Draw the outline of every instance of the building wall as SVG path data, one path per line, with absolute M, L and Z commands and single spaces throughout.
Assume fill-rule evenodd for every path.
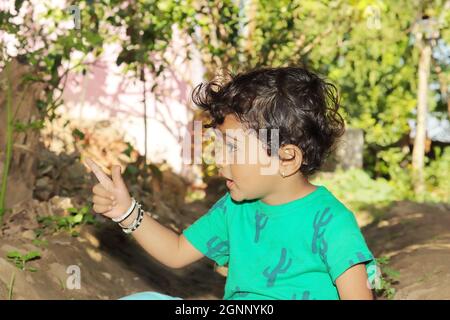
M 65 103 L 58 111 L 73 119 L 102 120 L 109 120 L 119 125 L 123 130 L 125 137 L 140 153 L 144 155 L 144 122 L 143 83 L 130 75 L 125 74 L 122 67 L 116 65 L 116 59 L 120 49 L 117 45 L 108 45 L 100 59 L 96 60 L 85 75 L 77 74 L 70 74 L 63 96 Z M 164 54 L 167 59 L 173 63 L 158 78 L 157 94 L 152 93 L 150 89 L 154 83 L 154 79 L 148 74 L 149 81 L 146 85 L 147 113 L 148 155 L 149 160 L 159 162 L 165 159 L 177 173 L 185 173 L 189 166 L 183 166 L 181 146 L 189 123 L 192 117 L 191 93 L 194 86 L 202 81 L 203 69 L 198 52 L 191 44 L 191 60 L 184 59 L 186 52 L 184 45 L 190 40 L 174 26 L 174 35 L 172 44 Z

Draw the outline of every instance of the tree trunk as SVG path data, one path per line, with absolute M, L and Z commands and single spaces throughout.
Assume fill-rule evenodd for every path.
M 431 51 L 431 47 L 427 42 L 421 49 L 418 74 L 418 102 L 417 109 L 416 130 L 413 150 L 412 161 L 414 180 L 414 189 L 416 196 L 420 199 L 422 198 L 424 190 L 424 174 L 423 170 L 424 166 L 426 131 L 427 101 L 428 83 L 428 79 L 430 67 Z
M 5 190 L 3 183 L 6 182 L 5 203 L 0 203 L 0 209 L 4 209 L 7 215 L 8 208 L 20 202 L 32 199 L 34 185 L 35 181 L 37 160 L 36 155 L 39 145 L 39 131 L 36 129 L 25 129 L 24 131 L 14 130 L 14 125 L 8 133 L 8 118 L 12 126 L 18 122 L 26 126 L 35 121 L 41 120 L 41 116 L 36 106 L 36 102 L 44 87 L 41 83 L 23 81 L 26 76 L 33 72 L 31 67 L 20 63 L 16 60 L 12 60 L 9 64 L 9 72 L 4 68 L 0 74 L 0 190 Z M 8 140 L 10 140 L 11 158 L 7 160 Z M 8 90 L 11 94 L 9 116 L 7 106 L 8 100 Z M 6 177 L 5 169 L 7 173 Z

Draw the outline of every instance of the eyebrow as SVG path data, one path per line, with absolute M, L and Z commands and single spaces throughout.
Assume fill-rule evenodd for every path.
M 225 133 L 225 136 L 229 138 L 234 142 L 241 142 L 243 141 L 239 139 L 235 136 L 229 135 Z

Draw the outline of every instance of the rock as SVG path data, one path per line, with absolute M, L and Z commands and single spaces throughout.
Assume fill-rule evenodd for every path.
M 35 234 L 33 230 L 27 230 L 22 233 L 22 238 L 30 240 L 34 240 L 35 238 Z
M 74 207 L 72 201 L 73 200 L 69 197 L 65 197 L 55 196 L 50 199 L 50 203 L 56 207 L 66 210 L 69 208 Z
M 106 279 L 111 280 L 112 278 L 111 274 L 106 272 L 103 272 L 101 273 Z
M 48 188 L 51 182 L 50 178 L 46 176 L 45 176 L 38 179 L 37 180 L 35 186 L 36 188 L 41 189 Z

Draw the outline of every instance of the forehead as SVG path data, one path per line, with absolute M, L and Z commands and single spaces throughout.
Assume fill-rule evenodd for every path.
M 228 115 L 224 118 L 224 122 L 216 127 L 216 131 L 219 137 L 227 139 L 231 139 L 236 142 L 250 146 L 259 146 L 260 142 L 258 132 L 252 129 L 250 129 L 244 124 L 234 115 Z
M 225 131 L 228 130 L 230 131 L 239 129 L 244 130 L 244 128 L 242 124 L 235 115 L 229 114 L 224 117 L 224 119 L 223 123 L 217 126 L 218 129 L 224 134 L 225 134 Z
M 225 116 L 223 123 L 217 126 L 219 133 L 223 137 L 227 136 L 238 140 L 243 140 L 248 134 L 245 127 L 239 120 L 235 115 L 230 114 L 230 115 Z

